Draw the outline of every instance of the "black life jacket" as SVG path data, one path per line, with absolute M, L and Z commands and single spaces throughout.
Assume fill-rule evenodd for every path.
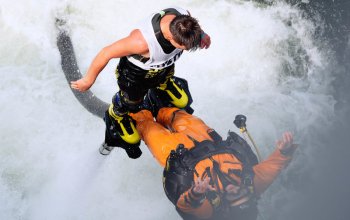
M 125 57 L 121 57 L 118 65 L 116 70 L 116 74 L 118 81 L 119 87 L 131 87 L 138 88 L 143 90 L 147 90 L 159 86 L 159 84 L 164 83 L 166 80 L 174 75 L 174 64 L 163 69 L 157 70 L 154 77 L 146 77 L 153 70 L 145 70 L 139 67 L 132 63 Z
M 163 187 L 168 198 L 175 206 L 181 194 L 191 188 L 193 184 L 195 171 L 195 166 L 201 161 L 205 159 L 210 158 L 215 155 L 229 153 L 227 154 L 232 154 L 243 164 L 241 174 L 240 172 L 241 182 L 241 186 L 247 187 L 252 192 L 249 192 L 253 195 L 249 201 L 238 207 L 231 207 L 228 209 L 224 206 L 223 198 L 218 200 L 215 196 L 207 194 L 206 196 L 212 204 L 214 208 L 214 214 L 211 219 L 230 219 L 251 220 L 256 219 L 257 215 L 256 197 L 254 195 L 253 181 L 254 177 L 253 166 L 258 163 L 258 159 L 247 142 L 234 132 L 228 132 L 228 138 L 224 141 L 214 130 L 208 134 L 213 138 L 214 142 L 208 140 L 201 142 L 195 142 L 195 146 L 188 151 L 181 143 L 176 150 L 171 152 L 167 160 L 166 166 L 163 173 Z M 195 217 L 182 212 L 181 210 L 177 209 L 178 212 L 183 219 L 190 220 L 195 220 Z M 222 178 L 218 176 L 224 185 Z M 220 200 L 219 204 L 216 203 Z
M 164 52 L 168 54 L 175 50 L 176 48 L 166 39 L 161 31 L 160 24 L 161 18 L 165 16 L 166 15 L 174 15 L 178 16 L 182 14 L 175 9 L 173 8 L 168 8 L 163 10 L 162 9 L 163 14 L 158 13 L 152 17 L 152 24 L 154 31 L 156 37 L 158 42 L 162 48 Z
M 145 70 L 135 65 L 129 61 L 126 57 L 121 57 L 117 69 L 117 76 L 119 81 L 123 81 L 121 83 L 139 87 L 153 88 L 164 82 L 167 78 L 174 74 L 174 65 L 158 70 L 156 77 L 146 77 L 150 74 L 149 70 Z M 163 16 L 171 14 L 176 15 L 182 15 L 176 9 L 172 8 L 162 10 L 163 14 L 158 13 L 153 16 L 152 20 L 152 24 L 156 38 L 165 53 L 170 53 L 176 49 L 168 40 L 166 40 L 160 28 L 160 21 Z M 144 63 L 148 61 L 149 58 L 144 57 L 138 54 L 130 55 L 130 56 Z

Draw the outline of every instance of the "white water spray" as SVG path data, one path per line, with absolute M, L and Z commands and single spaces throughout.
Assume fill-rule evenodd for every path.
M 179 219 L 177 213 L 164 194 L 161 181 L 162 169 L 151 156 L 146 147 L 142 145 L 143 154 L 140 159 L 132 160 L 121 150 L 115 149 L 107 158 L 99 155 L 98 148 L 104 137 L 104 123 L 86 111 L 77 101 L 69 89 L 62 72 L 56 43 L 55 16 L 66 16 L 81 71 L 85 72 L 92 59 L 101 48 L 127 35 L 144 18 L 150 13 L 174 5 L 171 0 L 161 1 L 124 1 L 108 0 L 101 2 L 81 0 L 71 1 L 20 1 L 16 3 L 0 0 L 0 48 L 1 100 L 0 179 L 0 219 L 52 220 L 61 219 Z M 236 131 L 232 123 L 236 114 L 248 115 L 248 127 L 265 157 L 273 150 L 275 140 L 286 130 L 293 130 L 298 140 L 307 139 L 308 130 L 327 125 L 327 121 L 332 118 L 334 101 L 329 90 L 330 76 L 325 73 L 328 61 L 326 49 L 318 47 L 317 39 L 313 38 L 314 24 L 302 18 L 299 11 L 285 4 L 263 7 L 250 2 L 230 1 L 176 1 L 176 4 L 189 10 L 194 17 L 198 18 L 203 28 L 212 38 L 211 49 L 192 53 L 185 53 L 176 65 L 176 75 L 187 79 L 193 96 L 195 113 L 224 136 L 228 129 Z M 118 60 L 113 60 L 102 72 L 92 89 L 96 95 L 108 102 L 117 90 L 114 72 Z M 267 207 L 266 200 L 276 201 L 284 196 L 283 185 L 275 184 L 263 197 L 261 210 Z M 306 155 L 309 151 L 307 147 L 301 150 Z

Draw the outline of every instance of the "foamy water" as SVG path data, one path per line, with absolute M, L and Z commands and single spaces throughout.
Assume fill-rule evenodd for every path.
M 0 49 L 1 99 L 0 180 L 0 219 L 50 220 L 61 219 L 179 219 L 177 213 L 164 194 L 161 181 L 162 169 L 151 156 L 146 146 L 142 145 L 143 154 L 140 159 L 132 160 L 121 150 L 116 149 L 107 157 L 99 156 L 98 149 L 104 137 L 104 125 L 102 120 L 88 113 L 78 102 L 69 89 L 60 66 L 60 59 L 56 43 L 55 16 L 66 17 L 81 71 L 85 72 L 93 58 L 101 48 L 127 35 L 144 18 L 151 13 L 173 5 L 174 1 L 121 1 L 109 0 L 97 2 L 89 0 L 63 1 L 14 1 L 0 0 Z M 211 49 L 192 53 L 185 53 L 176 65 L 176 75 L 187 79 L 193 96 L 195 113 L 225 137 L 228 128 L 238 132 L 232 123 L 235 114 L 245 114 L 248 118 L 248 127 L 265 158 L 274 148 L 274 143 L 284 130 L 292 130 L 298 142 L 308 143 L 310 133 L 327 125 L 334 115 L 334 99 L 331 95 L 330 84 L 332 79 L 326 70 L 330 61 L 327 48 L 320 46 L 321 42 L 314 38 L 315 25 L 302 17 L 300 11 L 282 3 L 267 8 L 250 2 L 232 1 L 181 1 L 175 3 L 189 10 L 194 17 L 198 18 L 203 28 L 212 38 Z M 100 75 L 91 91 L 108 103 L 117 89 L 114 72 L 118 60 L 113 60 Z M 274 205 L 287 197 L 288 192 L 278 180 L 261 199 L 260 210 L 272 210 Z M 316 146 L 305 144 L 285 174 L 307 165 L 302 159 Z M 265 218 L 274 214 L 262 211 Z

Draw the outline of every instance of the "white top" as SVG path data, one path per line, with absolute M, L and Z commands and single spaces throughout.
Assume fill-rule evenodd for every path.
M 126 58 L 132 63 L 141 68 L 146 70 L 155 69 L 162 69 L 167 67 L 171 65 L 180 57 L 184 50 L 176 48 L 175 50 L 168 54 L 165 53 L 156 38 L 152 24 L 152 19 L 156 13 L 155 13 L 150 16 L 142 23 L 140 28 L 138 28 L 146 41 L 148 46 L 149 52 L 150 57 L 148 61 L 144 63 L 130 56 Z M 177 7 L 172 7 L 180 13 L 185 15 L 189 15 L 187 11 L 181 8 Z

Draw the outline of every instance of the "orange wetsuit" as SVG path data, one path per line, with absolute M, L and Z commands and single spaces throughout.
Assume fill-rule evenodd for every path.
M 199 142 L 206 140 L 212 140 L 208 133 L 211 129 L 199 118 L 189 114 L 184 111 L 180 111 L 176 108 L 161 108 L 157 116 L 157 123 L 153 118 L 152 114 L 148 111 L 144 110 L 132 115 L 136 122 L 138 131 L 151 152 L 158 162 L 164 167 L 171 150 L 175 150 L 179 144 L 183 144 L 186 148 L 190 149 L 194 147 L 194 143 L 191 138 Z M 283 168 L 287 165 L 291 158 L 283 155 L 279 150 L 275 150 L 265 161 L 261 162 L 253 167 L 254 174 L 254 184 L 255 192 L 257 196 L 266 190 Z M 177 208 L 183 212 L 204 219 L 209 218 L 213 215 L 214 209 L 208 200 L 204 199 L 199 207 L 192 207 L 188 202 L 188 197 L 196 199 L 190 188 L 181 195 L 176 204 Z M 223 173 L 228 173 L 228 169 L 242 170 L 242 164 L 233 154 L 219 154 L 211 157 L 220 164 L 220 168 Z M 197 164 L 195 169 L 201 178 L 208 166 L 212 171 L 213 162 L 208 159 L 204 159 Z M 231 173 L 230 177 L 240 183 L 240 178 Z M 222 185 L 219 183 L 220 190 L 222 190 Z M 198 178 L 195 174 L 194 181 Z

